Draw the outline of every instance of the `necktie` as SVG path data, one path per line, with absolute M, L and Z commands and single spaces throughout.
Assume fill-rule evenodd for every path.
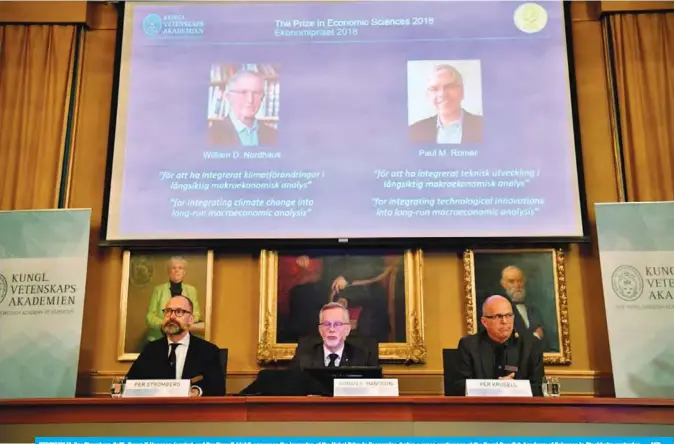
M 336 359 L 340 356 L 334 353 L 331 353 L 329 356 L 330 362 L 329 360 L 328 367 L 336 367 Z
M 168 359 L 169 363 L 169 366 L 171 370 L 171 376 L 175 378 L 176 376 L 176 348 L 181 344 L 177 343 L 174 343 L 170 344 L 171 349 L 170 352 Z

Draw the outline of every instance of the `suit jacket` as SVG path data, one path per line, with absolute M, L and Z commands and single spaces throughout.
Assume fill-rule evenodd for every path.
M 225 396 L 225 376 L 219 357 L 220 350 L 217 346 L 194 335 L 191 335 L 182 375 L 182 379 L 191 379 L 198 376 L 203 376 L 202 380 L 192 384 L 201 387 L 203 396 Z M 163 337 L 147 344 L 126 375 L 128 379 L 175 379 L 175 371 L 170 368 L 168 364 L 169 347 L 167 338 Z
M 533 334 L 539 327 L 543 329 L 545 334 L 545 330 L 543 327 L 542 316 L 539 310 L 532 304 L 525 304 L 527 315 L 529 322 L 529 327 L 527 327 L 521 314 L 515 303 L 513 303 L 513 310 L 515 317 L 515 329 L 521 334 L 527 333 Z
M 325 365 L 323 342 L 319 342 L 306 347 L 301 348 L 299 346 L 289 365 L 292 368 L 298 369 L 324 367 Z M 346 341 L 342 356 L 340 360 L 339 367 L 356 367 L 369 366 L 378 367 L 379 363 L 378 356 L 371 353 L 370 351 L 350 343 Z
M 459 357 L 456 372 L 457 377 L 454 383 L 454 390 L 456 394 L 465 395 L 465 379 L 494 379 L 494 352 L 486 331 L 473 335 L 465 336 L 459 341 L 458 350 Z M 511 339 L 519 350 L 519 356 L 515 378 L 519 380 L 530 380 L 533 396 L 542 396 L 541 384 L 544 374 L 542 342 L 535 337 L 521 334 Z
M 208 141 L 210 145 L 236 147 L 242 147 L 239 136 L 230 118 L 224 118 L 226 119 L 214 121 L 208 130 Z M 260 146 L 268 146 L 277 144 L 277 132 L 275 128 L 267 125 L 263 121 L 258 121 L 258 140 Z
M 437 143 L 437 115 L 413 123 L 410 127 L 410 136 L 413 143 L 423 143 L 432 144 Z M 461 144 L 476 143 L 482 142 L 483 136 L 483 117 L 478 115 L 472 114 L 464 110 L 463 119 L 462 137 Z
M 163 310 L 171 297 L 170 283 L 166 282 L 155 287 L 151 296 L 148 311 L 146 315 L 146 323 L 148 327 L 147 338 L 147 342 L 163 338 L 163 333 L 161 329 L 164 319 Z M 198 301 L 196 287 L 182 282 L 182 292 L 193 303 L 193 310 L 194 322 L 200 322 L 200 307 Z

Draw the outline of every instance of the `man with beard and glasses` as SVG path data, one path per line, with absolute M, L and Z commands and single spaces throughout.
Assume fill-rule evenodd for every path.
M 163 310 L 164 318 L 161 329 L 165 336 L 147 344 L 128 372 L 127 379 L 189 379 L 194 381 L 191 392 L 192 396 L 225 396 L 225 380 L 224 373 L 219 356 L 220 350 L 215 344 L 211 343 L 189 333 L 190 326 L 194 323 L 193 312 L 193 305 L 190 299 L 184 296 L 174 296 L 168 302 Z
M 514 312 L 515 318 L 515 329 L 521 334 L 529 333 L 535 335 L 539 340 L 544 340 L 545 334 L 541 312 L 533 305 L 526 302 L 525 278 L 521 269 L 511 265 L 502 270 L 501 279 L 500 283 L 515 308 Z

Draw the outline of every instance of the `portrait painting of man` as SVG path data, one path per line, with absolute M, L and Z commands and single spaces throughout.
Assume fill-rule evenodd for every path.
M 566 313 L 566 295 L 562 284 L 564 279 L 563 252 L 551 249 L 532 250 L 515 250 L 471 251 L 464 255 L 464 260 L 470 260 L 473 275 L 471 280 L 472 294 L 468 295 L 475 310 L 474 319 L 480 319 L 482 303 L 491 295 L 501 295 L 508 299 L 513 306 L 514 328 L 518 333 L 535 337 L 541 342 L 544 352 L 550 355 L 559 355 L 561 360 L 565 354 L 565 344 L 568 345 L 568 320 L 561 316 L 562 312 Z M 479 330 L 479 323 L 474 323 Z
M 421 298 L 422 250 L 359 250 L 294 251 L 281 252 L 262 250 L 261 257 L 260 337 L 257 354 L 259 362 L 272 362 L 288 360 L 294 356 L 296 346 L 302 339 L 317 336 L 321 309 L 328 304 L 339 304 L 346 308 L 350 325 L 350 337 L 373 341 L 379 344 L 379 358 L 389 361 L 424 362 L 426 355 L 422 303 Z
M 346 307 L 349 311 L 353 331 L 365 336 L 376 338 L 380 342 L 405 342 L 405 293 L 403 259 L 402 255 L 386 255 L 368 254 L 352 255 L 348 254 L 306 255 L 279 255 L 278 291 L 278 341 L 296 343 L 299 337 L 310 335 L 316 331 L 318 315 L 322 306 L 331 302 L 337 302 Z
M 141 252 L 137 251 L 125 251 L 124 256 L 124 273 L 122 287 L 119 347 L 119 360 L 133 360 L 146 344 L 164 336 L 161 328 L 165 317 L 163 310 L 173 297 L 182 296 L 188 298 L 191 303 L 194 322 L 190 329 L 190 333 L 208 340 L 210 325 L 209 314 L 211 285 L 212 252 L 204 252 L 186 251 L 182 252 L 164 251 Z

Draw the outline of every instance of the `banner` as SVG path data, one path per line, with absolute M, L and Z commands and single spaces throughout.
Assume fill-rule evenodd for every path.
M 632 398 L 674 398 L 674 202 L 596 204 L 596 215 L 601 268 L 615 389 L 617 397 Z
M 76 384 L 82 326 L 90 227 L 90 210 L 33 210 L 29 211 L 0 211 L 0 375 L 0 398 L 49 398 L 74 397 Z

